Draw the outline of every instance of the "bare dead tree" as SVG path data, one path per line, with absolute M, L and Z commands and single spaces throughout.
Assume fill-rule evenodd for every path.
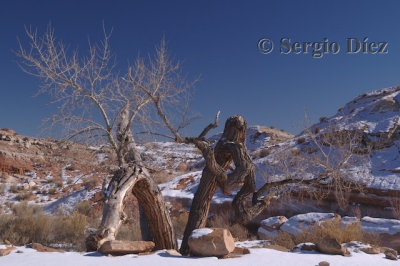
M 64 44 L 56 39 L 53 28 L 49 27 L 43 35 L 39 35 L 36 30 L 26 29 L 28 44 L 20 42 L 17 54 L 22 69 L 27 73 L 39 78 L 42 83 L 39 93 L 49 94 L 58 105 L 60 111 L 49 120 L 52 125 L 62 124 L 65 138 L 82 140 L 82 136 L 89 141 L 106 140 L 116 156 L 119 168 L 108 184 L 104 182 L 104 209 L 100 227 L 95 234 L 88 237 L 86 246 L 90 250 L 97 250 L 105 241 L 115 239 L 121 225 L 126 219 L 126 215 L 123 211 L 123 201 L 127 193 L 133 193 L 142 207 L 149 222 L 149 227 L 157 248 L 177 249 L 177 243 L 169 214 L 158 187 L 153 181 L 148 172 L 137 149 L 132 131 L 138 124 L 141 129 L 145 122 L 151 121 L 151 106 L 155 97 L 161 102 L 179 106 L 179 97 L 186 92 L 188 85 L 179 73 L 179 64 L 174 64 L 167 55 L 164 40 L 157 49 L 154 56 L 149 58 L 149 64 L 139 58 L 124 77 L 114 70 L 115 61 L 109 46 L 110 35 L 104 29 L 104 39 L 99 45 L 89 44 L 88 56 L 80 56 L 77 50 L 69 51 Z M 138 84 L 132 83 L 130 79 L 134 79 Z M 187 124 L 185 120 L 180 128 Z M 145 90 L 136 85 L 144 86 Z
M 246 134 L 247 124 L 244 118 L 238 115 L 230 117 L 226 122 L 224 131 L 221 138 L 214 148 L 206 137 L 207 133 L 218 125 L 219 111 L 217 114 L 214 122 L 210 124 L 200 133 L 198 137 L 183 137 L 170 121 L 163 108 L 161 99 L 158 95 L 154 95 L 150 93 L 147 87 L 141 84 L 130 74 L 130 80 L 132 84 L 142 89 L 152 100 L 157 110 L 158 115 L 172 135 L 167 137 L 174 140 L 179 143 L 193 144 L 201 151 L 207 165 L 203 170 L 201 180 L 198 188 L 193 199 L 180 250 L 181 253 L 186 255 L 190 253 L 188 245 L 188 239 L 192 231 L 197 228 L 204 227 L 206 222 L 212 198 L 215 193 L 218 186 L 224 194 L 228 194 L 235 189 L 240 188 L 234 199 L 232 204 L 235 211 L 235 217 L 238 222 L 245 223 L 249 221 L 261 212 L 268 203 L 269 197 L 259 200 L 255 195 L 255 177 L 254 166 L 246 148 Z M 232 162 L 235 164 L 235 170 L 228 174 L 227 171 Z M 248 204 L 248 200 L 252 197 L 252 203 L 250 207 Z

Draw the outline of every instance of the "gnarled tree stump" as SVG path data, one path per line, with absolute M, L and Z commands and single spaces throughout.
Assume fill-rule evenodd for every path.
M 260 213 L 266 206 L 267 202 L 254 197 L 251 206 L 248 205 L 248 200 L 255 194 L 255 181 L 254 166 L 247 151 L 246 144 L 246 134 L 247 124 L 245 120 L 242 116 L 235 115 L 231 117 L 226 121 L 224 131 L 220 139 L 217 143 L 214 149 L 204 144 L 201 146 L 198 139 L 193 142 L 203 153 L 206 162 L 206 166 L 203 171 L 199 186 L 195 194 L 190 211 L 188 222 L 186 226 L 182 243 L 180 250 L 181 254 L 187 255 L 190 253 L 188 243 L 188 238 L 193 230 L 205 226 L 212 198 L 219 186 L 223 193 L 228 193 L 234 189 L 241 187 L 240 191 L 236 195 L 232 203 L 235 211 L 235 220 L 241 223 L 246 223 Z M 229 175 L 226 172 L 233 161 L 235 168 Z

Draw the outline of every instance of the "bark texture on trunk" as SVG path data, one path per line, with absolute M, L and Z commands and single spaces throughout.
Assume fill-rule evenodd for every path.
M 242 187 L 232 202 L 235 213 L 235 220 L 242 223 L 246 223 L 260 213 L 266 205 L 265 201 L 255 198 L 249 207 L 248 201 L 253 195 L 255 191 L 255 183 L 254 166 L 247 151 L 246 144 L 246 134 L 247 124 L 245 120 L 242 116 L 235 115 L 231 117 L 226 121 L 224 131 L 220 139 L 213 150 L 210 145 L 206 147 L 199 145 L 199 140 L 192 141 L 202 152 L 206 162 L 206 166 L 203 171 L 199 186 L 194 196 L 183 238 L 182 244 L 180 250 L 181 254 L 186 255 L 190 253 L 188 242 L 189 236 L 194 229 L 200 228 L 205 226 L 212 198 L 218 186 L 223 193 L 227 194 L 234 189 Z M 229 175 L 226 172 L 233 161 L 235 168 Z
M 158 187 L 154 182 L 142 162 L 141 156 L 137 149 L 128 123 L 129 113 L 129 106 L 128 102 L 123 111 L 122 111 L 117 133 L 117 138 L 119 142 L 119 147 L 117 153 L 120 168 L 114 175 L 104 192 L 104 203 L 102 220 L 99 228 L 96 233 L 89 235 L 86 240 L 86 247 L 88 251 L 94 251 L 99 249 L 104 242 L 115 239 L 122 224 L 127 217 L 123 211 L 124 203 L 124 199 L 129 192 L 134 193 L 146 216 L 156 249 L 177 249 L 178 247 L 174 231 L 167 207 L 163 199 L 160 191 Z
M 162 197 L 161 192 L 158 187 L 151 178 L 140 179 L 133 188 L 132 193 L 136 196 L 141 207 L 142 207 L 147 219 L 149 228 L 155 244 L 155 249 L 178 249 L 177 241 L 174 232 L 171 219 L 166 205 Z
M 87 251 L 93 251 L 99 249 L 104 242 L 111 240 L 115 240 L 120 227 L 128 216 L 123 211 L 124 204 L 124 199 L 128 192 L 133 193 L 142 207 L 148 223 L 153 240 L 156 245 L 155 249 L 177 249 L 178 247 L 169 213 L 158 186 L 154 182 L 147 173 L 146 168 L 129 166 L 125 169 L 119 170 L 115 175 L 113 179 L 120 182 L 115 182 L 116 187 L 121 186 L 121 188 L 112 189 L 104 202 L 103 215 L 100 227 L 95 234 L 89 236 L 86 241 Z M 114 187 L 111 183 L 109 186 Z

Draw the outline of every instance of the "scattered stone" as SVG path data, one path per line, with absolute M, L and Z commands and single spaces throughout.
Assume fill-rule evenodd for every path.
M 268 245 L 263 248 L 266 248 L 271 249 L 284 252 L 288 252 L 291 251 L 287 248 L 283 246 L 272 244 L 270 245 Z
M 165 251 L 167 252 L 167 253 L 172 256 L 182 256 L 177 250 L 171 249 L 169 249 Z
M 317 250 L 317 248 L 315 244 L 311 243 L 304 243 L 303 245 L 302 243 L 300 250 L 307 251 L 313 251 Z
M 321 239 L 316 243 L 317 250 L 321 252 L 321 253 L 338 255 L 349 256 L 350 254 L 346 247 L 341 246 L 341 245 L 336 239 L 328 237 L 325 237 Z
M 213 256 L 222 257 L 234 251 L 235 247 L 234 239 L 228 229 L 222 228 L 202 228 L 194 230 L 189 238 L 188 245 L 189 243 L 190 250 L 193 255 L 202 256 Z
M 234 258 L 241 257 L 243 255 L 250 254 L 250 252 L 248 248 L 236 247 L 233 252 L 230 253 L 222 257 L 220 257 L 224 259 L 229 258 Z
M 13 245 L 12 247 L 9 247 L 0 249 L 0 256 L 4 256 L 9 255 L 12 251 L 16 249 Z
M 250 252 L 248 248 L 236 247 L 235 247 L 234 251 L 231 253 L 243 255 L 250 254 Z
M 39 252 L 56 252 L 63 253 L 64 251 L 60 249 L 53 248 L 45 246 L 39 243 L 33 243 L 29 246 L 32 248 L 38 251 Z
M 16 253 L 20 253 L 18 254 L 25 253 L 21 250 L 17 250 Z
M 183 172 L 187 171 L 187 164 L 183 162 L 182 162 L 174 169 L 177 171 Z
M 396 250 L 389 248 L 387 248 L 384 253 L 386 258 L 392 260 L 398 260 L 398 254 Z
M 105 254 L 109 254 L 115 256 L 121 255 L 132 254 L 146 253 L 152 251 L 155 246 L 154 242 L 150 241 L 132 241 L 114 240 L 110 240 L 112 241 L 107 241 L 102 244 L 98 251 L 101 253 Z
M 365 253 L 368 254 L 377 254 L 381 253 L 381 248 L 377 247 L 370 247 L 368 248 L 361 248 L 360 250 Z
M 330 263 L 326 261 L 323 261 L 319 262 L 318 266 L 330 266 Z

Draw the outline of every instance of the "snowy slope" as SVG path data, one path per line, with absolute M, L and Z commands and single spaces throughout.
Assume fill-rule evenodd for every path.
M 370 153 L 352 154 L 348 165 L 341 170 L 345 172 L 347 178 L 370 189 L 378 190 L 384 192 L 389 190 L 400 191 L 400 131 L 398 125 L 400 125 L 400 91 L 399 87 L 394 87 L 363 94 L 339 109 L 337 114 L 329 118 L 321 119 L 321 122 L 313 125 L 308 129 L 293 138 L 289 137 L 280 141 L 270 142 L 270 135 L 256 133 L 260 126 L 249 127 L 247 137 L 247 146 L 256 166 L 256 184 L 258 189 L 267 182 L 286 179 L 289 175 L 299 179 L 312 179 L 319 175 L 323 169 L 309 163 L 312 157 L 319 156 L 320 152 L 317 146 L 310 137 L 310 132 L 314 132 L 313 139 L 317 140 L 326 134 L 332 133 L 338 136 L 344 132 L 358 132 L 363 139 L 370 147 L 374 147 Z M 193 197 L 200 179 L 200 172 L 196 171 L 175 178 L 171 181 L 161 185 L 164 195 L 174 195 L 179 197 L 183 194 L 177 191 L 176 186 L 189 175 L 194 176 L 190 181 L 186 180 L 187 187 L 182 190 L 185 198 Z M 330 154 L 334 164 L 339 164 L 343 148 L 339 146 L 327 147 L 319 143 L 323 151 Z M 227 200 L 232 199 L 217 192 L 213 201 Z M 361 140 L 354 140 L 350 141 L 359 141 L 357 148 L 362 149 Z M 220 135 L 216 135 L 212 139 L 217 140 Z M 262 151 L 269 151 L 263 155 Z

